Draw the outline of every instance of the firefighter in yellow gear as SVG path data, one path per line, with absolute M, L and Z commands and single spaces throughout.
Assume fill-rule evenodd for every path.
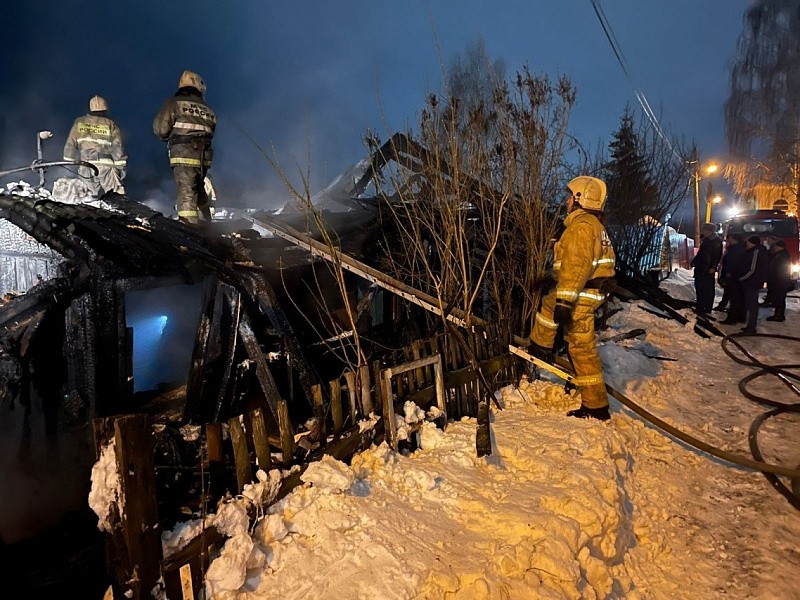
M 205 185 L 205 179 L 213 159 L 211 142 L 216 128 L 216 115 L 204 100 L 206 85 L 200 76 L 196 73 L 186 70 L 181 74 L 178 91 L 164 102 L 153 122 L 153 131 L 156 136 L 167 142 L 169 150 L 169 158 L 176 186 L 178 219 L 193 226 L 199 224 L 208 213 L 207 207 L 209 203 Z
M 108 102 L 102 97 L 96 95 L 89 100 L 89 113 L 76 119 L 72 126 L 63 150 L 63 158 L 67 161 L 84 161 L 93 164 L 98 170 L 96 177 L 91 169 L 83 166 L 79 167 L 79 173 L 86 183 L 92 195 L 98 197 L 110 192 L 124 195 L 125 191 L 122 181 L 126 176 L 127 158 L 120 129 L 109 116 Z
M 605 294 L 600 290 L 604 283 L 615 275 L 615 254 L 607 233 L 599 218 L 606 200 L 606 185 L 601 179 L 580 175 L 568 183 L 567 189 L 565 229 L 555 245 L 553 268 L 556 286 L 543 297 L 530 337 L 532 342 L 531 350 L 534 355 L 552 358 L 552 347 L 559 326 L 563 326 L 569 354 L 576 376 L 574 382 L 581 394 L 581 407 L 567 414 L 572 416 L 605 420 L 609 418 L 608 399 L 596 343 L 594 322 L 596 309 L 605 301 Z

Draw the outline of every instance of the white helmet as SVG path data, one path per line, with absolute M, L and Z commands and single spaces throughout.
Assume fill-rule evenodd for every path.
M 606 183 L 600 179 L 589 176 L 578 176 L 572 180 L 567 184 L 567 188 L 573 195 L 576 201 L 583 208 L 587 210 L 602 211 L 606 201 Z
M 89 109 L 91 112 L 108 111 L 108 105 L 106 100 L 98 95 L 95 95 L 90 99 L 89 104 Z
M 201 94 L 204 94 L 206 90 L 206 86 L 201 76 L 198 74 L 189 70 L 185 70 L 182 74 L 179 81 L 179 87 L 193 87 L 199 90 Z

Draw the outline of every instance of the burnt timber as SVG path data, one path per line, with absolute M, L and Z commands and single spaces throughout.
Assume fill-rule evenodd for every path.
M 0 215 L 42 243 L 49 245 L 65 258 L 60 276 L 36 286 L 25 295 L 5 299 L 0 308 L 0 360 L 14 363 L 20 379 L 27 373 L 27 359 L 41 322 L 57 313 L 63 314 L 65 333 L 64 345 L 68 383 L 66 396 L 78 396 L 94 418 L 132 411 L 131 334 L 125 329 L 124 294 L 130 290 L 180 283 L 192 284 L 205 281 L 206 297 L 193 354 L 185 405 L 185 414 L 199 420 L 218 419 L 237 412 L 238 407 L 230 405 L 236 396 L 233 359 L 243 353 L 256 364 L 256 375 L 266 407 L 275 420 L 279 392 L 259 348 L 284 350 L 307 401 L 311 403 L 311 387 L 320 380 L 305 355 L 268 279 L 258 268 L 244 242 L 235 235 L 226 236 L 195 230 L 137 203 L 123 199 L 107 201 L 115 210 L 4 195 L 0 200 Z

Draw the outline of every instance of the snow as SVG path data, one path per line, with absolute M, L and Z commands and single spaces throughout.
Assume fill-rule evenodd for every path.
M 267 509 L 250 531 L 242 498 L 228 503 L 208 519 L 231 536 L 207 572 L 208 597 L 220 600 L 382 598 L 526 599 L 657 598 L 800 598 L 796 577 L 800 570 L 800 514 L 760 474 L 719 461 L 663 434 L 612 399 L 610 422 L 569 418 L 564 414 L 580 402 L 555 379 L 525 379 L 496 393 L 504 410 L 491 409 L 492 455 L 476 458 L 474 418 L 449 423 L 445 433 L 428 421 L 419 430 L 420 450 L 398 454 L 382 443 L 355 456 L 349 465 L 328 457 L 310 466 L 302 476 L 303 485 Z M 609 319 L 610 329 L 598 335 L 607 381 L 653 414 L 715 446 L 749 457 L 748 434 L 751 422 L 768 409 L 745 399 L 737 389 L 738 381 L 754 369 L 735 363 L 723 350 L 719 338 L 704 339 L 693 332 L 693 316 L 685 327 L 642 310 L 637 300 Z M 765 422 L 758 435 L 765 461 L 795 469 L 800 462 L 800 414 L 784 413 Z M 759 358 L 774 364 L 797 363 L 797 343 L 752 336 L 740 341 Z M 800 319 L 800 300 L 788 299 L 786 323 L 758 323 L 761 332 L 796 336 Z M 777 379 L 759 378 L 752 390 L 785 403 L 797 401 Z M 693 298 L 690 272 L 678 271 L 662 286 L 676 297 Z M 260 491 L 249 498 L 268 498 L 277 485 L 278 473 L 261 474 Z M 618 342 L 602 341 L 637 327 L 647 334 Z M 407 406 L 397 425 L 406 426 L 421 416 Z M 164 533 L 165 547 L 186 536 L 180 531 Z M 645 355 L 678 359 L 660 361 Z

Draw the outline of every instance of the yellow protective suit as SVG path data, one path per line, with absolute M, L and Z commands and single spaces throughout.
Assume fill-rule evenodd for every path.
M 65 144 L 63 154 L 64 160 L 73 161 L 81 160 L 92 163 L 99 171 L 95 177 L 90 169 L 82 166 L 79 170 L 93 195 L 100 196 L 107 192 L 115 192 L 124 196 L 125 190 L 122 183 L 127 166 L 127 157 L 124 147 L 121 131 L 114 121 L 103 113 L 90 113 L 75 120 L 72 126 Z
M 552 348 L 559 324 L 553 320 L 556 301 L 567 302 L 572 306 L 572 320 L 565 328 L 565 338 L 568 344 L 568 351 L 576 373 L 575 383 L 578 387 L 582 397 L 582 404 L 589 408 L 600 408 L 608 405 L 600 358 L 597 350 L 594 325 L 594 311 L 604 302 L 605 296 L 599 289 L 602 282 L 615 275 L 615 257 L 612 245 L 605 229 L 596 215 L 579 208 L 568 215 L 565 221 L 566 228 L 554 248 L 554 272 L 557 284 L 555 289 L 544 297 L 530 337 L 533 342 L 545 348 Z

